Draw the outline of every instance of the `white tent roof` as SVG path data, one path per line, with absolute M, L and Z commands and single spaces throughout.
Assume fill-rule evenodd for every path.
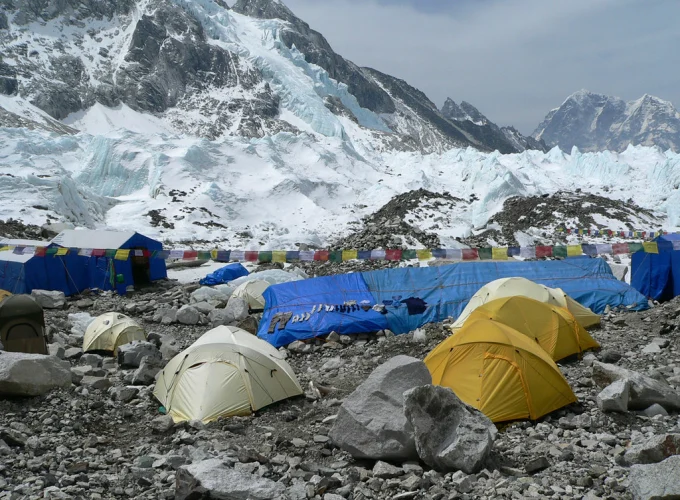
M 124 245 L 128 240 L 134 236 L 135 231 L 116 231 L 94 230 L 64 230 L 51 241 L 57 245 L 69 248 L 90 248 L 117 249 Z
M 0 247 L 9 245 L 22 246 L 48 247 L 50 243 L 45 241 L 18 239 L 6 239 L 0 238 Z M 0 261 L 9 262 L 15 262 L 24 263 L 31 259 L 34 255 L 32 254 L 16 254 L 11 250 L 9 251 L 0 251 Z

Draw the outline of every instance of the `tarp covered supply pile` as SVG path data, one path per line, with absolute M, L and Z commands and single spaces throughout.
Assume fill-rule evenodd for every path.
M 199 281 L 200 284 L 206 286 L 211 286 L 228 283 L 241 277 L 249 275 L 249 271 L 240 263 L 234 263 L 221 268 L 209 274 Z
M 270 287 L 264 292 L 266 307 L 258 332 L 259 337 L 279 347 L 294 341 L 327 335 L 333 331 L 342 334 L 362 333 L 388 329 L 397 334 L 410 332 L 428 323 L 440 322 L 449 317 L 458 318 L 474 296 L 484 285 L 498 279 L 521 276 L 540 285 L 558 290 L 554 305 L 565 304 L 582 326 L 599 323 L 599 315 L 607 308 L 625 307 L 630 310 L 642 310 L 648 308 L 647 299 L 633 288 L 615 278 L 609 266 L 601 259 L 583 259 L 496 263 L 492 262 L 462 263 L 438 267 L 393 269 L 324 277 L 286 283 Z
M 275 402 L 302 394 L 302 389 L 292 369 L 277 350 L 267 343 L 236 327 L 221 326 L 207 332 L 188 348 L 173 358 L 159 375 L 153 394 L 164 406 L 175 422 L 194 420 L 209 422 L 221 417 L 245 415 Z

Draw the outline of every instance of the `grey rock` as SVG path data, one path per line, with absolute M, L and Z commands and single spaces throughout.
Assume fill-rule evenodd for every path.
M 642 352 L 646 354 L 655 354 L 661 352 L 661 348 L 658 344 L 654 343 L 650 343 L 642 349 Z
M 259 325 L 257 320 L 252 316 L 248 316 L 236 324 L 237 327 L 254 335 L 257 335 Z
M 241 321 L 247 317 L 249 312 L 249 308 L 247 303 L 242 297 L 237 297 L 231 296 L 225 308 L 225 312 L 232 317 L 235 322 Z
M 680 496 L 680 456 L 672 456 L 657 464 L 638 465 L 634 465 L 630 468 L 629 477 L 629 490 L 635 500 L 657 500 L 670 499 L 677 500 Z
M 138 395 L 139 391 L 138 387 L 122 387 L 118 386 L 114 387 L 110 390 L 111 399 L 122 403 L 126 403 L 132 400 Z
M 600 358 L 601 362 L 606 363 L 615 363 L 619 361 L 622 357 L 621 353 L 616 351 L 608 350 L 603 350 L 600 354 Z
M 329 371 L 336 370 L 344 366 L 345 362 L 342 358 L 338 357 L 334 357 L 325 362 L 321 367 L 321 371 Z
M 654 337 L 651 342 L 652 344 L 656 344 L 661 348 L 665 348 L 669 346 L 670 344 L 670 340 L 669 338 L 661 337 Z
M 60 291 L 34 290 L 30 294 L 36 302 L 46 309 L 63 309 L 66 304 L 66 298 L 64 293 Z
M 624 461 L 627 465 L 640 464 L 648 464 L 660 462 L 671 456 L 680 454 L 680 434 L 666 434 L 652 437 L 641 443 L 631 446 L 625 453 L 623 457 Z
M 134 373 L 131 381 L 133 385 L 149 385 L 153 384 L 158 373 L 161 371 L 162 367 L 158 359 L 154 357 L 145 356 L 142 360 L 139 367 Z
M 664 416 L 668 416 L 668 412 L 664 409 L 664 407 L 658 404 L 654 404 L 644 410 L 643 411 L 642 413 L 646 416 L 651 418 L 652 417 L 660 415 Z
M 284 498 L 285 488 L 284 484 L 243 471 L 228 467 L 217 457 L 181 467 L 177 470 L 175 500 L 183 500 L 205 498 L 236 500 L 276 500 Z
M 596 362 L 593 365 L 593 380 L 599 387 L 604 387 L 617 380 L 628 380 L 630 384 L 629 400 L 628 407 L 629 410 L 643 410 L 656 403 L 661 404 L 667 411 L 680 410 L 680 395 L 669 385 L 641 374 L 637 372 L 613 365 Z
M 173 418 L 169 415 L 162 415 L 155 418 L 151 421 L 151 427 L 154 432 L 163 434 L 168 432 L 174 428 L 174 423 Z
M 64 358 L 68 360 L 72 359 L 76 359 L 80 357 L 83 353 L 83 352 L 82 348 L 77 348 L 73 347 L 75 348 L 70 348 L 66 349 L 64 354 Z
M 161 308 L 156 311 L 153 318 L 156 322 L 166 325 L 174 323 L 177 321 L 177 316 L 178 310 L 175 308 Z
M 18 396 L 34 396 L 41 395 L 55 388 L 65 388 L 71 386 L 72 380 L 69 363 L 52 356 L 34 354 L 7 352 L 1 351 L 0 356 L 0 394 Z
M 290 352 L 297 353 L 308 353 L 312 351 L 312 347 L 311 345 L 301 341 L 294 341 L 287 346 L 287 348 Z
M 208 315 L 209 320 L 212 326 L 212 327 L 223 326 L 228 326 L 234 324 L 234 319 L 231 313 L 223 309 L 213 309 Z
M 118 364 L 123 367 L 139 367 L 144 357 L 149 357 L 158 360 L 162 359 L 161 351 L 152 343 L 145 341 L 134 341 L 130 343 L 121 345 L 118 349 L 117 358 Z
M 404 412 L 414 431 L 416 448 L 419 456 L 427 464 L 436 469 L 444 472 L 461 470 L 469 474 L 478 472 L 483 466 L 491 451 L 497 432 L 493 423 L 479 411 L 461 401 L 450 389 L 441 386 L 425 385 L 408 390 L 404 395 Z
M 97 368 L 102 367 L 103 357 L 97 354 L 85 353 L 78 360 L 78 365 L 82 366 L 85 365 L 89 366 L 93 368 Z
M 48 351 L 49 355 L 54 356 L 60 359 L 65 359 L 65 351 L 64 347 L 58 344 L 54 343 L 52 344 L 48 344 Z
M 111 386 L 111 382 L 109 378 L 85 375 L 80 382 L 80 385 L 94 389 L 103 390 L 107 389 Z
M 628 408 L 630 385 L 629 381 L 625 379 L 617 380 L 606 387 L 597 395 L 596 400 L 598 407 L 604 412 L 626 412 Z
M 381 461 L 377 461 L 373 469 L 373 476 L 383 479 L 390 479 L 398 477 L 404 474 L 404 470 L 402 468 L 394 466 L 385 462 Z
M 179 323 L 187 325 L 194 325 L 198 324 L 201 317 L 200 314 L 196 308 L 190 305 L 185 305 L 178 310 L 176 315 L 176 319 Z
M 201 313 L 205 315 L 207 315 L 216 308 L 212 305 L 207 302 L 198 302 L 193 304 L 193 307 Z
M 550 467 L 550 463 L 547 457 L 541 456 L 531 460 L 525 465 L 525 469 L 526 473 L 531 474 L 546 469 Z
M 423 362 L 415 358 L 404 356 L 396 356 L 378 367 L 344 401 L 340 408 L 329 435 L 336 445 L 357 458 L 392 460 L 417 460 L 418 456 L 416 451 L 413 428 L 406 418 L 403 408 L 405 391 L 418 386 L 431 383 L 431 376 Z
M 215 289 L 210 287 L 201 287 L 191 293 L 190 298 L 191 303 L 209 302 L 218 303 L 225 305 L 228 301 L 230 294 L 225 293 L 224 291 Z

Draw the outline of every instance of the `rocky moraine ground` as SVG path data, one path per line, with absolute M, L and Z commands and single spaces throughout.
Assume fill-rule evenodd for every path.
M 680 449 L 680 422 L 677 414 L 657 407 L 644 411 L 609 412 L 602 409 L 597 395 L 611 380 L 610 366 L 634 370 L 642 375 L 628 374 L 631 393 L 649 391 L 667 407 L 679 409 L 680 361 L 680 300 L 637 313 L 609 311 L 593 334 L 603 348 L 560 366 L 579 401 L 535 422 L 525 421 L 501 425 L 491 452 L 480 471 L 470 474 L 459 471 L 439 472 L 418 461 L 388 463 L 374 460 L 357 460 L 334 445 L 329 434 L 343 401 L 377 367 L 400 353 L 421 359 L 449 334 L 445 324 L 432 324 L 420 332 L 396 336 L 387 331 L 371 335 L 341 336 L 290 346 L 285 350 L 306 395 L 270 406 L 249 417 L 224 418 L 209 424 L 194 422 L 174 425 L 170 417 L 161 414 L 152 393 L 155 373 L 173 356 L 193 342 L 223 316 L 210 312 L 221 299 L 205 303 L 197 286 L 168 281 L 123 297 L 104 294 L 73 297 L 62 308 L 46 310 L 51 353 L 70 362 L 73 385 L 32 398 L 0 398 L 0 499 L 75 498 L 107 498 L 350 499 L 369 499 L 630 498 L 660 474 L 664 481 L 680 481 L 680 475 L 657 470 L 635 475 L 636 463 L 660 462 Z M 93 316 L 113 310 L 124 312 L 142 323 L 153 346 L 140 353 L 132 352 L 122 365 L 114 358 L 82 353 L 82 328 L 77 325 L 84 312 Z M 190 313 L 166 314 L 169 307 L 177 308 L 193 302 Z M 645 467 L 678 467 L 673 456 L 662 463 Z M 247 319 L 239 324 L 252 330 L 255 321 Z M 676 498 L 670 496 L 635 498 Z

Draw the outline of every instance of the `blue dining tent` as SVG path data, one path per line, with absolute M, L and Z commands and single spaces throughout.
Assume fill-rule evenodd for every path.
M 680 233 L 662 235 L 655 239 L 658 247 L 658 253 L 650 253 L 643 250 L 636 252 L 632 255 L 632 262 L 631 285 L 642 294 L 651 299 L 659 301 L 666 301 L 680 295 Z

